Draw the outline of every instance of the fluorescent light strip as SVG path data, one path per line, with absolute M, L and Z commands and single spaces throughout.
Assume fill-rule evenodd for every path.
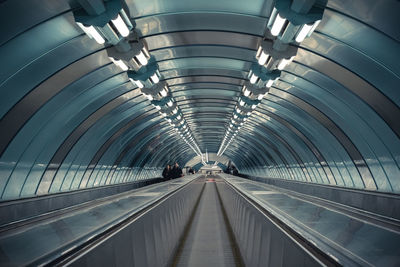
M 154 73 L 150 78 L 154 84 L 157 84 L 159 81 L 159 77 L 158 79 L 157 73 Z
M 112 57 L 109 57 L 109 58 L 113 63 L 119 67 L 124 71 L 127 71 L 129 69 L 127 65 L 121 60 L 117 60 Z
M 144 97 L 145 95 L 148 99 L 148 100 L 152 101 L 153 100 L 153 96 L 149 94 L 150 95 L 144 94 Z
M 250 79 L 250 83 L 252 84 L 256 83 L 257 79 L 258 81 L 258 76 L 257 76 L 253 73 Z
M 282 59 L 280 63 L 279 63 L 277 68 L 280 70 L 283 70 L 287 65 L 287 64 L 291 62 L 290 58 L 289 60 L 285 59 Z
M 159 93 L 164 97 L 166 97 L 168 93 L 167 89 L 165 88 Z
M 264 53 L 264 51 L 262 51 L 260 56 L 258 60 L 258 64 L 260 65 L 264 65 L 267 61 L 269 57 L 269 55 Z
M 124 22 L 119 14 L 118 14 L 117 18 L 112 20 L 112 22 L 119 32 L 121 36 L 126 37 L 128 36 L 130 31 L 129 30 L 127 26 Z
M 307 24 L 303 25 L 300 31 L 297 35 L 295 41 L 299 43 L 303 41 L 313 27 L 313 25 L 310 25 Z
M 140 88 L 143 88 L 144 86 L 141 82 L 137 80 L 133 80 L 132 78 L 129 78 L 130 81 Z
M 105 40 L 93 26 L 91 26 L 87 27 L 82 24 L 83 23 L 77 22 L 77 25 L 91 38 L 95 39 L 96 42 L 100 44 L 104 44 L 105 42 Z
M 286 19 L 281 17 L 278 12 L 272 27 L 271 30 L 271 34 L 274 36 L 278 36 L 282 29 L 286 20 Z
M 271 87 L 273 85 L 274 81 L 275 80 L 269 80 L 266 85 L 267 88 Z
M 317 20 L 313 25 L 313 27 L 312 27 L 307 35 L 308 38 L 314 31 L 321 21 L 322 20 Z
M 139 54 L 135 56 L 142 65 L 144 66 L 148 64 L 148 60 L 147 59 L 142 51 L 141 50 Z
M 139 88 L 144 88 L 144 86 L 142 82 L 138 80 L 134 80 L 134 81 Z

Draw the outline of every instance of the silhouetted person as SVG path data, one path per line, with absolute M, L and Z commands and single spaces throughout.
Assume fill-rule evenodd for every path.
M 229 165 L 225 170 L 224 172 L 227 174 L 231 174 L 231 169 Z
M 194 174 L 195 173 L 193 168 L 191 166 L 188 171 L 189 174 Z
M 162 178 L 163 176 L 164 180 L 168 180 L 171 179 L 171 166 L 168 164 L 164 169 L 162 173 Z
M 182 170 L 179 166 L 178 163 L 175 163 L 174 167 L 172 168 L 171 173 L 172 179 L 178 178 L 183 176 Z
M 236 176 L 239 174 L 239 173 L 236 167 L 234 166 L 232 166 L 232 174 Z

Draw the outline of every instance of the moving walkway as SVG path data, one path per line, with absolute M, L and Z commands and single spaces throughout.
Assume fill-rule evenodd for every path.
M 3 224 L 0 229 L 0 266 L 55 266 L 59 265 L 84 266 L 341 266 L 394 266 L 400 262 L 400 222 L 396 219 L 361 211 L 356 209 L 268 184 L 224 174 L 217 176 L 207 176 L 196 174 L 182 178 L 145 186 L 15 221 Z

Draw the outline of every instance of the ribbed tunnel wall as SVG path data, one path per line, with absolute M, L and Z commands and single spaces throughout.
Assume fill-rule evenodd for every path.
M 32 0 L 15 0 L 0 2 L 0 133 L 0 192 L 2 200 L 33 196 L 157 177 L 166 163 L 177 160 L 182 166 L 195 156 L 194 152 L 186 145 L 122 71 L 109 60 L 104 46 L 87 37 L 76 25 L 71 11 L 78 6 L 74 1 Z M 400 111 L 400 63 L 399 1 L 357 1 L 329 0 L 322 21 L 312 36 L 300 44 L 296 58 L 283 73 L 224 154 L 245 174 L 396 193 L 400 193 Z M 130 14 L 146 42 L 187 121 L 202 151 L 217 152 L 236 102 L 264 32 L 273 1 L 197 1 L 162 0 L 146 1 L 126 0 Z

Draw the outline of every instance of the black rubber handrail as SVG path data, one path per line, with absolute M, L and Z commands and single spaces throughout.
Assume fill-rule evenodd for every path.
M 149 211 L 155 208 L 163 202 L 179 191 L 182 190 L 194 182 L 204 177 L 205 176 L 199 176 L 191 181 L 168 193 L 163 196 L 127 218 L 115 224 L 104 231 L 93 236 L 76 246 L 71 248 L 66 248 L 61 254 L 52 256 L 47 255 L 41 258 L 30 264 L 30 265 L 35 266 L 41 265 L 42 266 L 64 266 L 72 262 L 79 257 L 83 255 L 88 251 L 115 234 L 128 225 Z
M 323 264 L 327 266 L 343 266 L 329 255 L 324 252 L 314 244 L 305 238 L 289 226 L 267 210 L 267 209 L 255 201 L 244 194 L 230 183 L 226 182 L 227 185 L 244 199 L 252 205 L 271 221 L 278 225 L 281 229 L 286 234 L 295 240 L 303 249 L 307 251 L 317 259 Z

